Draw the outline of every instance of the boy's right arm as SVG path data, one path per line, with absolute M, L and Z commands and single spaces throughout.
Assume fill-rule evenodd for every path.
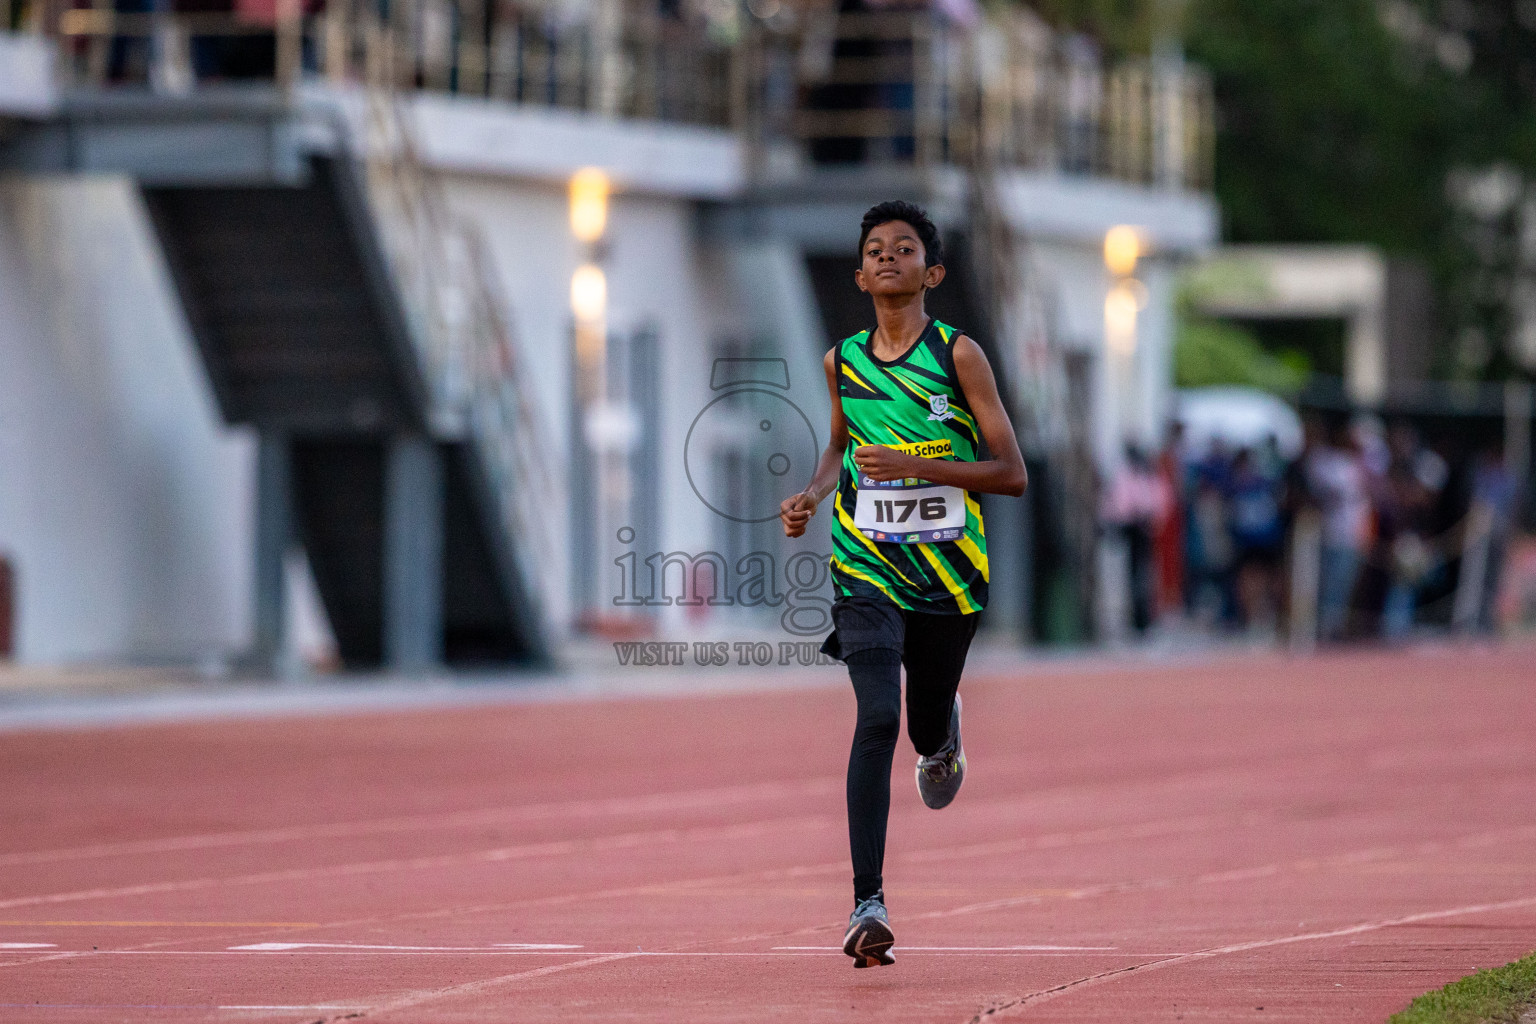
M 831 419 L 829 443 L 822 453 L 810 482 L 803 491 L 786 499 L 781 503 L 780 516 L 787 537 L 798 537 L 804 534 L 808 521 L 815 513 L 817 506 L 837 485 L 844 453 L 848 443 L 848 432 L 839 397 L 836 348 L 828 351 L 824 359 L 824 369 L 831 401 Z

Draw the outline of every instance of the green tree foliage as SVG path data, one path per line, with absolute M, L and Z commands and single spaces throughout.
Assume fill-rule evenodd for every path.
M 1174 356 L 1175 382 L 1179 388 L 1188 388 L 1221 385 L 1246 385 L 1287 397 L 1294 397 L 1306 383 L 1310 370 L 1304 358 L 1291 353 L 1277 357 L 1266 352 L 1252 334 L 1230 323 L 1196 318 L 1181 322 L 1176 339 Z
M 1229 237 L 1235 241 L 1373 242 L 1393 254 L 1428 256 L 1447 219 L 1443 180 L 1455 122 L 1448 96 L 1436 87 L 1438 76 L 1401 59 L 1371 0 L 1195 0 L 1186 23 L 1186 44 L 1190 57 L 1212 71 L 1216 87 L 1218 115 L 1217 188 Z
M 1161 39 L 1181 40 L 1188 58 L 1212 72 L 1218 119 L 1215 189 L 1229 240 L 1258 242 L 1364 242 L 1379 246 L 1390 255 L 1418 259 L 1431 270 L 1440 299 L 1442 336 L 1449 340 L 1473 328 L 1499 343 L 1508 331 L 1509 298 L 1520 277 L 1536 271 L 1519 263 L 1519 219 L 1511 208 L 1494 215 L 1470 211 L 1451 186 L 1460 171 L 1510 166 L 1536 196 L 1536 0 L 1032 0 L 1044 16 L 1064 28 L 1092 33 L 1122 56 L 1145 53 Z M 1496 359 L 1487 371 L 1500 374 L 1509 368 Z

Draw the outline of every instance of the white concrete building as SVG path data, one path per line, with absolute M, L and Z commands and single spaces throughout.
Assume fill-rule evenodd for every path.
M 964 228 L 963 174 L 820 172 L 781 143 L 766 154 L 741 132 L 420 91 L 409 95 L 406 120 L 451 212 L 485 239 L 498 300 L 513 320 L 521 372 L 538 411 L 537 456 L 557 485 L 537 502 L 556 540 L 537 551 L 537 588 L 554 648 L 598 611 L 607 629 L 641 616 L 659 636 L 824 635 L 825 577 L 794 554 L 830 550 L 825 532 L 788 545 L 770 518 L 779 498 L 802 487 L 826 434 L 827 398 L 819 364 L 834 331 L 818 303 L 817 259 L 845 254 L 851 271 L 861 211 L 882 197 L 928 201 L 943 228 Z M 0 432 L 0 551 L 17 569 L 17 658 L 25 663 L 234 661 L 255 642 L 256 446 L 250 429 L 225 424 L 133 176 L 110 168 L 122 155 L 105 136 L 72 173 L 40 172 L 14 156 L 0 192 Z M 1155 440 L 1170 406 L 1173 265 L 1216 241 L 1217 214 L 1205 193 L 1032 166 L 1005 172 L 998 181 L 1005 218 L 1023 242 L 1017 259 L 1045 307 L 1053 346 L 1076 355 L 1093 382 L 1093 448 L 1102 465 L 1113 464 L 1123 439 Z M 614 186 L 598 262 L 605 276 L 609 388 L 622 434 L 641 436 L 607 464 L 571 447 L 591 427 L 572 421 L 577 379 L 571 278 L 592 255 L 570 233 L 566 184 L 585 167 L 602 168 Z M 1118 367 L 1106 346 L 1104 234 L 1115 225 L 1135 226 L 1145 248 L 1135 276 L 1144 286 L 1133 349 Z M 289 571 L 291 633 L 313 648 L 324 641 L 324 611 L 304 573 Z M 356 91 L 313 81 L 301 92 L 304 109 L 365 117 Z M 19 99 L 10 113 L 44 120 L 58 93 L 0 79 Z M 697 582 L 706 601 L 684 605 L 683 572 L 710 563 Z M 760 473 L 765 442 L 782 443 L 787 461 Z M 609 508 L 594 510 L 591 483 L 602 478 Z M 324 133 L 325 117 L 307 117 L 303 130 Z M 644 560 L 661 572 L 652 592 Z M 771 560 L 768 584 L 754 551 Z M 634 604 L 634 587 L 657 600 Z

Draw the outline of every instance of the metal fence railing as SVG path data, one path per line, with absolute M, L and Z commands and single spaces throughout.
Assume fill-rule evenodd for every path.
M 32 0 L 22 20 L 30 29 L 59 39 L 61 74 L 74 87 L 146 86 L 171 94 L 242 81 L 269 81 L 289 89 L 306 73 L 339 82 L 364 80 L 369 55 L 387 51 L 388 85 L 629 117 L 718 126 L 734 124 L 741 90 L 733 86 L 732 47 L 716 42 L 700 26 L 655 14 L 624 18 L 621 5 L 600 5 L 601 16 L 566 24 L 533 9 L 455 0 L 405 0 L 384 5 L 343 0 L 275 0 L 269 11 L 209 13 L 125 9 L 124 0 Z
M 979 26 L 963 27 L 927 11 L 841 13 L 830 41 L 831 55 L 801 81 L 807 98 L 794 118 L 793 132 L 820 160 L 973 165 L 980 159 L 997 166 L 1042 169 L 1190 189 L 1205 189 L 1211 180 L 1214 139 L 1212 92 L 1207 74 L 1176 59 L 1127 61 L 1106 69 L 1096 51 L 1080 39 L 1053 34 L 1018 8 L 994 12 Z
M 725 36 L 698 18 L 620 2 L 596 3 L 580 18 L 558 19 L 542 6 L 472 0 L 253 0 L 226 13 L 190 13 L 158 8 L 154 0 L 12 0 L 10 21 L 59 40 L 61 72 L 72 86 L 140 85 L 171 94 L 244 80 L 268 80 L 288 89 L 306 74 L 338 82 L 363 81 L 369 54 L 385 53 L 390 85 L 631 118 L 734 128 L 756 145 L 798 143 L 817 161 L 837 160 L 1031 168 L 1200 190 L 1211 183 L 1214 131 L 1212 92 L 1207 74 L 1175 58 L 1130 60 L 1109 66 L 1085 39 L 1051 32 L 1023 7 L 998 8 L 973 26 L 958 25 L 933 10 L 865 10 L 807 18 L 792 31 L 749 20 Z

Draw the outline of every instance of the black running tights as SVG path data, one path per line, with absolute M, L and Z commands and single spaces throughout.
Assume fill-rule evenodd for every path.
M 931 615 L 907 611 L 902 648 L 878 647 L 853 652 L 845 658 L 857 700 L 857 720 L 847 774 L 847 805 L 856 901 L 883 891 L 882 870 L 889 809 L 892 761 L 900 729 L 902 664 L 906 665 L 908 734 L 919 756 L 935 754 L 946 742 L 953 703 L 978 616 Z

